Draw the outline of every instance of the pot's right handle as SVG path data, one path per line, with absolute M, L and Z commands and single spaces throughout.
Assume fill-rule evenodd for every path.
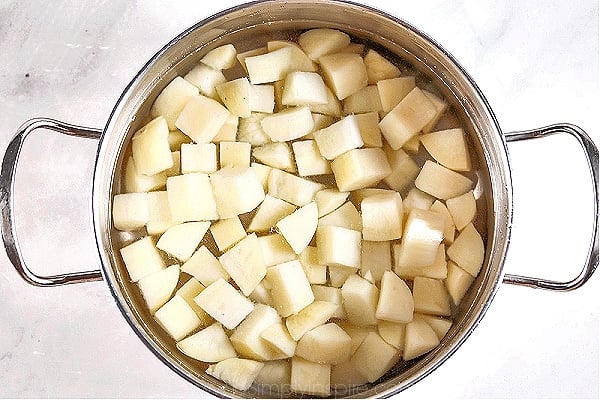
M 8 257 L 20 276 L 27 282 L 36 286 L 57 286 L 69 284 L 101 280 L 102 275 L 100 270 L 96 270 L 68 273 L 50 276 L 39 275 L 30 270 L 24 260 L 17 238 L 14 220 L 13 201 L 13 193 L 15 174 L 19 156 L 25 140 L 28 135 L 38 129 L 47 129 L 72 136 L 95 139 L 100 139 L 102 131 L 98 129 L 82 127 L 46 118 L 36 118 L 28 121 L 21 126 L 7 147 L 2 163 L 0 178 L 0 203 L 2 219 L 2 237 Z
M 508 142 L 526 140 L 545 137 L 560 133 L 565 133 L 575 137 L 582 147 L 585 155 L 592 179 L 592 188 L 594 199 L 593 232 L 586 260 L 582 270 L 576 278 L 566 282 L 561 282 L 543 279 L 509 274 L 505 274 L 503 282 L 505 283 L 544 289 L 555 291 L 568 291 L 576 289 L 580 287 L 591 277 L 598 265 L 599 261 L 599 240 L 598 231 L 600 227 L 599 208 L 600 200 L 598 188 L 599 184 L 599 154 L 598 149 L 589 136 L 580 127 L 570 124 L 557 124 L 533 130 L 505 133 L 505 137 Z

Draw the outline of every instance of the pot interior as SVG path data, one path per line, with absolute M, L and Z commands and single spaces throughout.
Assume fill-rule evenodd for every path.
M 336 397 L 386 396 L 408 387 L 430 372 L 454 352 L 476 326 L 493 298 L 502 276 L 502 266 L 508 241 L 511 213 L 511 188 L 505 144 L 495 119 L 487 103 L 468 75 L 434 42 L 407 24 L 375 10 L 355 4 L 336 1 L 313 1 L 296 0 L 257 2 L 238 7 L 216 15 L 192 27 L 173 40 L 148 62 L 130 84 L 115 107 L 104 132 L 98 156 L 94 181 L 93 206 L 95 230 L 104 275 L 120 308 L 136 333 L 156 355 L 180 375 L 213 394 L 235 397 L 282 397 L 281 393 L 255 387 L 246 392 L 237 391 L 204 373 L 207 365 L 184 356 L 176 348 L 174 342 L 152 318 L 136 286 L 130 283 L 118 251 L 124 241 L 131 240 L 136 234 L 116 231 L 111 224 L 111 198 L 121 191 L 121 168 L 128 155 L 127 145 L 133 133 L 147 122 L 151 105 L 160 92 L 173 78 L 190 70 L 207 51 L 224 44 L 233 43 L 239 52 L 262 46 L 273 39 L 292 39 L 303 30 L 319 27 L 336 28 L 350 34 L 353 39 L 381 52 L 401 67 L 401 71 L 415 75 L 420 86 L 442 95 L 469 136 L 473 153 L 474 169 L 478 169 L 476 193 L 479 216 L 474 223 L 486 244 L 486 255 L 483 268 L 459 307 L 454 311 L 454 326 L 435 350 L 409 363 L 401 361 L 377 382 L 331 393 Z M 297 396 L 283 392 L 284 397 Z

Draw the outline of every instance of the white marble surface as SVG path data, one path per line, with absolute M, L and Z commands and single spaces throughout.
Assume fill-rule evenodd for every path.
M 0 149 L 4 150 L 17 127 L 30 117 L 45 116 L 96 127 L 103 126 L 122 89 L 148 58 L 175 35 L 198 20 L 237 2 L 157 1 L 74 1 L 4 0 L 0 2 Z M 526 129 L 556 122 L 573 122 L 583 127 L 600 144 L 598 33 L 598 2 L 591 0 L 580 1 L 424 0 L 417 2 L 374 0 L 364 2 L 403 18 L 432 36 L 451 52 L 474 77 L 490 102 L 504 130 Z M 104 282 L 46 289 L 29 286 L 15 274 L 4 252 L 0 254 L 0 397 L 68 397 L 177 398 L 206 397 L 205 393 L 181 379 L 154 357 L 135 336 L 119 312 Z M 503 286 L 479 327 L 454 356 L 430 376 L 398 397 L 409 399 L 452 398 L 599 398 L 599 306 L 600 279 L 598 275 L 578 291 L 562 294 Z M 590 182 L 579 146 L 569 139 L 555 138 L 510 146 L 515 188 L 515 217 L 512 244 L 506 260 L 506 270 L 562 278 L 575 274 L 583 260 L 591 230 Z M 48 273 L 94 267 L 97 263 L 89 208 L 96 143 L 43 133 L 28 140 L 17 176 L 16 207 L 18 226 L 28 263 L 37 271 Z

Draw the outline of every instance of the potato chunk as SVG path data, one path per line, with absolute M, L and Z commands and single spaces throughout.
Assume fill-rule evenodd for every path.
M 349 53 L 338 53 L 323 56 L 319 58 L 319 63 L 325 79 L 329 86 L 333 91 L 338 99 L 342 100 L 355 93 L 367 86 L 367 72 L 365 64 L 361 56 L 357 54 Z
M 216 210 L 220 218 L 232 218 L 244 213 L 254 210 L 263 200 L 265 195 L 262 185 L 257 176 L 249 167 L 225 167 L 210 175 L 210 182 L 214 195 L 216 206 Z
M 215 323 L 188 337 L 177 343 L 177 348 L 185 354 L 197 360 L 205 362 L 217 362 L 238 356 L 235 350 L 220 323 Z
M 135 133 L 132 140 L 132 153 L 135 164 L 136 171 L 141 174 L 152 176 L 168 169 L 172 167 L 173 163 L 170 147 L 168 141 L 169 132 L 165 118 L 159 116 L 147 124 Z
M 313 302 L 314 298 L 310 285 L 301 265 L 297 260 L 293 260 L 267 268 L 266 280 L 271 284 L 271 293 L 274 305 L 278 312 L 283 317 L 287 317 L 298 312 Z
M 120 252 L 127 271 L 132 282 L 136 282 L 148 275 L 161 270 L 165 268 L 165 264 L 152 239 L 149 235 L 126 246 L 120 249 Z
M 248 389 L 252 384 L 260 372 L 261 368 L 263 367 L 263 363 L 257 361 L 237 358 L 230 358 L 211 365 L 207 368 L 206 373 L 219 379 L 237 389 L 243 391 Z
M 314 132 L 314 137 L 320 153 L 326 160 L 332 160 L 350 150 L 362 147 L 364 143 L 362 139 L 357 119 L 354 115 L 350 115 L 324 129 Z
M 379 148 L 363 148 L 351 150 L 333 160 L 331 167 L 335 177 L 337 186 L 340 191 L 351 191 L 371 186 L 376 184 L 391 173 L 391 169 L 384 152 Z
M 350 275 L 342 286 L 342 294 L 344 307 L 348 317 L 348 321 L 358 326 L 376 325 L 377 321 L 376 312 L 379 295 L 379 290 L 375 285 L 363 278 L 357 275 Z
M 472 223 L 469 223 L 462 231 L 451 246 L 448 248 L 447 253 L 450 259 L 474 277 L 477 276 L 482 266 L 485 254 L 485 249 L 483 241 L 480 234 L 475 228 Z
M 377 195 L 368 197 L 361 202 L 362 222 L 362 234 L 364 240 L 375 241 L 385 241 L 399 239 L 402 235 L 402 224 L 403 216 L 402 197 L 397 193 Z
M 225 123 L 230 114 L 226 108 L 214 99 L 200 95 L 189 99 L 175 122 L 175 126 L 197 143 L 205 143 L 209 142 L 214 138 Z
M 317 327 L 309 331 L 302 336 L 298 342 L 296 349 L 296 355 L 313 362 L 335 365 L 349 360 L 351 348 L 351 339 L 349 335 L 335 323 L 328 323 Z
M 331 365 L 311 362 L 297 357 L 293 357 L 291 365 L 291 390 L 298 393 L 303 393 L 311 395 L 326 396 L 330 395 L 330 385 Z
M 355 369 L 370 382 L 374 382 L 378 379 L 399 360 L 400 354 L 397 349 L 387 343 L 375 332 L 369 332 L 352 357 L 351 362 Z
M 189 99 L 199 94 L 198 89 L 191 83 L 181 77 L 176 77 L 164 88 L 154 102 L 151 109 L 150 113 L 153 118 L 160 116 L 164 117 L 170 130 L 175 129 L 175 122 L 184 107 Z
M 204 289 L 194 300 L 202 309 L 228 329 L 233 329 L 252 311 L 254 307 L 253 303 L 241 294 L 230 284 L 223 279 L 219 279 Z
M 422 191 L 440 199 L 446 200 L 464 194 L 472 188 L 473 182 L 468 178 L 464 176 L 430 160 L 427 159 L 415 181 L 415 186 Z
M 411 321 L 413 317 L 413 312 L 415 308 L 415 302 L 412 294 L 407 284 L 392 271 L 385 271 L 382 276 L 376 312 L 375 314 L 378 319 L 383 320 L 406 323 Z
M 260 244 L 255 233 L 251 233 L 219 257 L 219 261 L 227 272 L 238 286 L 244 295 L 249 296 L 266 274 L 266 268 Z

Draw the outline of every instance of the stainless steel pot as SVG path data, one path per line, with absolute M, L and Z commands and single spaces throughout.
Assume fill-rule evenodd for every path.
M 413 64 L 420 72 L 431 78 L 441 92 L 453 102 L 453 106 L 467 126 L 481 165 L 479 186 L 485 195 L 482 199 L 486 211 L 487 245 L 484 268 L 464 300 L 453 327 L 438 348 L 405 368 L 395 368 L 375 384 L 335 394 L 338 396 L 388 396 L 407 388 L 429 374 L 455 352 L 481 320 L 502 282 L 559 291 L 573 290 L 584 284 L 591 276 L 598 264 L 598 203 L 598 149 L 579 127 L 567 124 L 555 125 L 531 131 L 507 133 L 501 131 L 489 105 L 473 80 L 453 58 L 433 40 L 405 22 L 368 7 L 347 2 L 294 0 L 249 3 L 220 13 L 190 28 L 171 41 L 149 61 L 130 83 L 115 106 L 105 128 L 101 130 L 75 126 L 48 119 L 31 119 L 21 127 L 9 145 L 3 159 L 0 184 L 2 211 L 2 235 L 7 253 L 15 268 L 28 283 L 40 286 L 54 286 L 102 279 L 106 280 L 123 314 L 141 340 L 167 365 L 187 380 L 216 395 L 238 397 L 254 396 L 269 397 L 267 392 L 239 392 L 198 371 L 197 365 L 174 350 L 174 345 L 154 323 L 127 281 L 127 275 L 116 250 L 123 235 L 111 227 L 111 198 L 119 189 L 119 172 L 124 159 L 125 147 L 131 136 L 142 123 L 136 116 L 146 114 L 155 97 L 174 76 L 182 74 L 207 51 L 222 44 L 232 42 L 242 48 L 276 37 L 287 31 L 323 26 L 338 28 L 388 50 Z M 571 281 L 561 282 L 504 274 L 503 267 L 509 242 L 512 216 L 512 190 L 507 142 L 543 137 L 562 132 L 574 136 L 582 146 L 592 177 L 594 199 L 593 234 L 585 263 L 580 274 Z M 31 271 L 24 262 L 15 233 L 12 190 L 18 158 L 26 136 L 40 128 L 46 128 L 70 135 L 100 139 L 93 184 L 92 208 L 96 241 L 102 270 L 41 277 Z

